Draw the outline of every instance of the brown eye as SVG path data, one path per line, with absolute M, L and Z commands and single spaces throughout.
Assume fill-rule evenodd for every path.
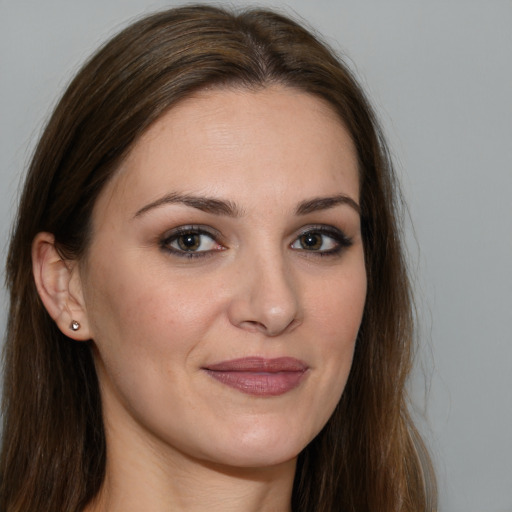
M 302 235 L 299 239 L 300 244 L 302 249 L 309 250 L 318 250 L 322 247 L 323 241 L 323 235 L 319 233 L 311 232 Z
M 350 246 L 352 242 L 342 231 L 332 226 L 321 226 L 311 226 L 311 228 L 304 231 L 298 237 L 290 246 L 293 249 L 314 254 L 323 255 L 332 255 L 340 253 L 345 248 Z
M 178 256 L 205 256 L 224 249 L 222 245 L 217 242 L 215 235 L 211 234 L 200 228 L 185 227 L 176 229 L 173 233 L 163 239 L 160 244 L 162 248 Z
M 197 233 L 188 233 L 186 234 L 182 234 L 177 237 L 176 242 L 179 248 L 184 251 L 196 251 L 200 247 L 201 243 L 201 236 Z

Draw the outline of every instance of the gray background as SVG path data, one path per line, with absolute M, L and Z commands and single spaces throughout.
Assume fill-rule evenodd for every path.
M 433 453 L 440 484 L 441 512 L 512 512 L 512 336 L 510 330 L 512 306 L 512 0 L 413 1 L 275 0 L 258 5 L 273 5 L 298 14 L 325 35 L 328 42 L 347 55 L 378 110 L 390 140 L 413 220 L 408 226 L 408 242 L 418 301 L 420 346 L 411 390 L 420 424 Z M 74 71 L 99 43 L 139 14 L 177 3 L 145 0 L 90 0 L 83 2 L 66 0 L 0 0 L 0 255 L 3 261 L 20 178 L 47 114 Z M 0 299 L 0 330 L 4 329 L 7 305 L 4 292 Z

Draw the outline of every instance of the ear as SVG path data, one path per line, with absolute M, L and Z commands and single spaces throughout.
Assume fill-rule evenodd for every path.
M 56 247 L 54 236 L 50 233 L 42 232 L 37 234 L 32 243 L 32 261 L 33 273 L 38 293 L 46 309 L 61 331 L 67 336 L 75 340 L 84 341 L 91 338 L 84 301 L 78 265 L 78 261 L 64 260 Z M 72 329 L 72 322 L 78 322 L 80 327 L 76 330 Z

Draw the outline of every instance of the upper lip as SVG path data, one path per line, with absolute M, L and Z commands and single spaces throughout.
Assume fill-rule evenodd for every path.
M 204 369 L 212 371 L 237 372 L 263 372 L 267 373 L 290 372 L 303 372 L 308 369 L 308 365 L 298 359 L 291 357 L 266 358 L 260 357 L 246 357 L 223 361 L 205 366 Z

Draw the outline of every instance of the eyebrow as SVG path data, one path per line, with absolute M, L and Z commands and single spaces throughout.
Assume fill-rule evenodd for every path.
M 164 196 L 138 210 L 134 217 L 139 217 L 151 210 L 167 204 L 182 204 L 209 213 L 234 217 L 239 217 L 243 215 L 242 211 L 234 202 L 219 199 L 175 193 L 171 193 Z
M 140 217 L 149 211 L 168 204 L 181 204 L 187 206 L 209 213 L 234 217 L 240 217 L 244 214 L 243 210 L 234 203 L 230 201 L 213 198 L 176 193 L 170 193 L 148 204 L 137 211 L 134 218 Z M 329 209 L 339 205 L 348 205 L 360 215 L 360 206 L 351 198 L 343 194 L 339 194 L 334 196 L 315 198 L 303 201 L 298 205 L 295 211 L 296 215 L 304 215 L 315 212 Z
M 319 197 L 304 201 L 299 204 L 296 210 L 296 215 L 304 215 L 315 212 L 329 209 L 339 205 L 347 205 L 353 208 L 360 216 L 360 206 L 350 197 L 343 194 L 338 194 L 338 195 L 327 197 Z

